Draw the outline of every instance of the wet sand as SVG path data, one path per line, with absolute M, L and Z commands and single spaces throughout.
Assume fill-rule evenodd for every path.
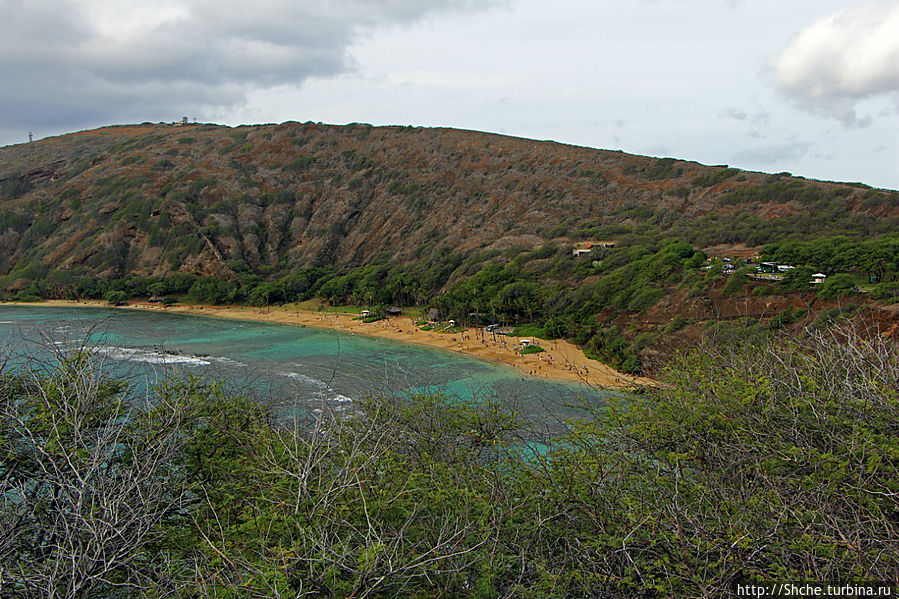
M 639 386 L 655 386 L 659 383 L 651 379 L 623 374 L 602 363 L 587 358 L 577 346 L 563 340 L 539 341 L 545 352 L 522 356 L 518 353 L 521 339 L 510 335 L 497 335 L 473 328 L 460 332 L 421 331 L 408 316 L 393 317 L 373 323 L 366 323 L 354 319 L 358 314 L 303 310 L 288 306 L 261 308 L 225 306 L 176 305 L 165 308 L 159 304 L 143 302 L 131 302 L 118 308 L 169 312 L 211 317 L 316 327 L 351 332 L 462 353 L 485 361 L 513 366 L 527 376 L 582 383 L 593 386 L 611 388 L 631 388 Z M 108 303 L 100 301 L 80 301 L 50 300 L 38 304 L 48 306 L 110 307 Z

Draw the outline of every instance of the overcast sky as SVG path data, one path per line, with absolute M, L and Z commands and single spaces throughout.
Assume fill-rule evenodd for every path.
M 228 124 L 281 122 L 285 120 L 457 127 L 772 172 L 788 171 L 806 177 L 861 182 L 899 190 L 899 1 L 765 0 L 251 0 L 0 0 L 0 144 L 23 143 L 31 130 L 37 138 L 109 124 L 173 121 L 181 117 Z

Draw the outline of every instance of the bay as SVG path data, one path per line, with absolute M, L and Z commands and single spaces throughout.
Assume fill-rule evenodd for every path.
M 554 425 L 581 414 L 579 406 L 601 404 L 604 398 L 616 392 L 573 384 L 525 377 L 509 366 L 493 364 L 451 352 L 333 330 L 146 311 L 37 305 L 0 305 L 0 347 L 8 368 L 30 367 L 55 360 L 53 354 L 83 347 L 93 352 L 111 373 L 141 388 L 152 386 L 168 376 L 195 376 L 218 381 L 235 391 L 305 409 L 346 410 L 353 401 L 373 393 L 443 393 L 467 402 L 496 397 L 534 421 Z

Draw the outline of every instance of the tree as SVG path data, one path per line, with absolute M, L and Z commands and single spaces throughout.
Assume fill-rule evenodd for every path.
M 126 303 L 128 299 L 128 295 L 124 291 L 116 290 L 112 290 L 105 293 L 104 299 L 111 304 L 115 306 L 122 305 Z
M 825 299 L 832 299 L 840 296 L 851 295 L 857 293 L 857 288 L 856 283 L 853 277 L 847 274 L 837 274 L 829 277 L 822 282 L 818 287 L 817 293 L 820 298 Z
M 723 291 L 724 295 L 732 295 L 741 292 L 746 285 L 750 282 L 749 274 L 753 273 L 751 269 L 745 267 L 736 270 L 728 278 Z
M 800 266 L 789 270 L 785 273 L 781 281 L 778 283 L 777 288 L 780 291 L 805 291 L 809 290 L 814 272 L 811 268 Z
M 271 282 L 262 282 L 254 287 L 249 294 L 249 300 L 252 305 L 257 306 L 267 306 L 273 303 L 283 302 L 284 298 L 284 289 L 279 283 Z
M 125 396 L 125 386 L 103 376 L 85 351 L 66 357 L 58 354 L 58 365 L 15 376 L 0 374 L 0 528 L 0 588 L 17 597 L 77 597 L 112 596 L 124 589 L 169 590 L 186 571 L 162 553 L 160 544 L 165 540 L 164 523 L 174 520 L 187 503 L 186 481 L 176 468 L 184 394 L 170 393 L 160 403 Z
M 564 450 L 542 462 L 551 472 L 538 484 L 560 509 L 571 508 L 554 526 L 556 538 L 579 538 L 590 551 L 572 550 L 564 557 L 577 565 L 577 578 L 595 576 L 594 593 L 617 596 L 630 585 L 638 596 L 707 597 L 728 596 L 731 584 L 785 577 L 807 580 L 852 576 L 848 572 L 862 572 L 866 578 L 889 577 L 899 561 L 899 524 L 894 518 L 899 488 L 899 465 L 888 457 L 899 447 L 899 404 L 894 389 L 899 380 L 899 365 L 893 345 L 876 334 L 865 338 L 849 330 L 833 330 L 797 338 L 755 341 L 744 337 L 725 347 L 708 344 L 673 361 L 667 369 L 666 386 L 599 409 L 594 419 L 580 419 Z M 846 530 L 853 530 L 852 541 L 847 543 Z
M 225 281 L 212 276 L 204 276 L 196 280 L 191 286 L 188 292 L 188 297 L 197 302 L 213 304 L 222 304 L 234 301 L 239 291 L 236 284 L 232 281 Z

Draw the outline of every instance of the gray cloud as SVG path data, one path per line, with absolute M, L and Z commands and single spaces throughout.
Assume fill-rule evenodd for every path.
M 0 130 L 11 131 L 60 127 L 72 128 L 115 121 L 173 120 L 182 114 L 201 115 L 207 111 L 241 105 L 251 90 L 281 85 L 300 85 L 309 78 L 335 75 L 353 68 L 346 49 L 365 32 L 381 26 L 413 22 L 437 11 L 478 9 L 500 3 L 496 0 L 348 0 L 333 2 L 318 0 L 256 0 L 252 3 L 229 0 L 0 0 Z
M 869 125 L 872 119 L 857 114 L 857 102 L 870 97 L 899 92 L 899 2 L 881 3 L 862 4 L 825 17 L 803 30 L 771 64 L 774 84 L 784 93 L 794 99 L 807 111 L 826 114 L 838 119 L 848 126 L 860 127 Z
M 740 121 L 746 121 L 749 117 L 748 113 L 744 111 L 737 109 L 731 108 L 727 108 L 719 114 L 719 117 L 724 118 L 729 118 Z
M 670 156 L 673 152 L 671 147 L 666 145 L 655 145 L 648 147 L 645 151 L 645 153 L 650 156 L 656 156 L 661 157 Z
M 748 122 L 754 125 L 765 125 L 769 122 L 770 114 L 765 110 L 759 110 L 753 113 L 749 113 L 743 110 L 729 107 L 719 113 L 719 118 L 727 118 L 743 122 Z
M 812 144 L 804 142 L 787 142 L 789 143 L 775 144 L 748 149 L 735 153 L 730 161 L 741 164 L 765 166 L 775 164 L 784 161 L 796 160 L 806 155 L 812 147 Z
M 719 118 L 737 121 L 746 125 L 746 136 L 753 139 L 763 139 L 768 137 L 768 124 L 770 120 L 770 114 L 767 110 L 761 109 L 751 113 L 744 110 L 731 107 L 723 109 L 719 114 Z

